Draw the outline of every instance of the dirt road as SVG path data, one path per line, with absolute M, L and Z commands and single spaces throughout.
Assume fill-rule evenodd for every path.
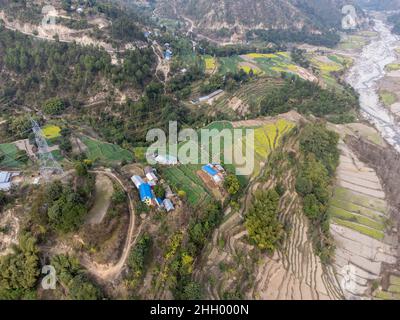
M 132 239 L 135 232 L 135 225 L 136 221 L 135 216 L 134 201 L 129 193 L 129 191 L 122 180 L 115 174 L 109 171 L 103 170 L 94 170 L 90 173 L 101 174 L 105 175 L 114 181 L 122 187 L 128 195 L 130 216 L 130 220 L 129 225 L 128 232 L 122 254 L 118 262 L 114 265 L 104 265 L 93 262 L 87 255 L 84 256 L 81 262 L 87 269 L 88 271 L 96 277 L 101 280 L 107 281 L 111 281 L 115 279 L 119 276 L 128 257 L 130 252 L 131 248 L 137 239 L 140 234 L 141 228 L 136 231 L 136 237 Z

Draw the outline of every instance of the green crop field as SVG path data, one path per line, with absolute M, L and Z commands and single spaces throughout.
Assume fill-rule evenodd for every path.
M 110 163 L 120 162 L 124 160 L 128 162 L 133 162 L 133 155 L 130 151 L 123 149 L 117 145 L 111 144 L 104 142 L 92 139 L 82 135 L 81 141 L 88 147 L 86 152 L 89 159 L 94 160 L 98 160 L 106 162 L 112 162 Z
M 225 74 L 229 72 L 234 73 L 238 71 L 238 65 L 242 62 L 244 62 L 244 60 L 238 56 L 230 56 L 232 57 L 227 57 L 219 58 L 218 63 L 219 61 L 219 71 L 221 74 Z
M 390 106 L 396 102 L 397 101 L 397 97 L 394 93 L 384 90 L 383 89 L 380 93 L 380 98 L 384 105 L 386 106 Z
M 384 231 L 386 227 L 386 205 L 384 201 L 379 199 L 374 199 L 370 197 L 355 193 L 347 189 L 340 187 L 335 188 L 333 197 L 330 202 L 330 206 L 328 212 L 334 223 L 341 225 L 381 241 L 384 237 Z
M 211 200 L 211 196 L 204 185 L 201 179 L 197 176 L 196 171 L 201 169 L 201 165 L 179 165 L 181 166 L 168 167 L 163 170 L 163 175 L 168 182 L 177 190 L 181 190 L 185 191 L 189 203 L 194 206 L 204 202 L 208 202 Z
M 8 143 L 10 144 L 0 144 L 0 156 L 4 154 L 4 159 L 0 161 L 0 165 L 1 167 L 12 168 L 20 168 L 26 165 L 22 162 L 18 160 L 18 151 L 19 151 L 15 144 Z
M 220 146 L 219 150 L 213 148 L 211 138 L 209 142 L 208 159 L 210 163 L 214 157 L 216 162 L 222 163 L 226 170 L 230 172 L 236 173 L 236 168 L 239 172 L 242 166 L 241 159 L 235 159 L 234 153 L 237 149 L 238 145 L 242 145 L 243 156 L 248 158 L 249 154 L 254 155 L 254 169 L 252 173 L 247 173 L 237 176 L 242 186 L 246 185 L 250 176 L 255 176 L 260 172 L 261 164 L 266 162 L 271 151 L 279 145 L 282 136 L 295 126 L 294 124 L 281 118 L 273 123 L 253 128 L 255 133 L 255 139 L 254 144 L 248 142 L 245 133 L 247 128 L 237 128 L 234 130 L 242 130 L 242 135 L 237 142 L 228 144 L 224 139 L 218 139 Z M 203 165 L 180 165 L 163 169 L 163 174 L 165 178 L 175 189 L 186 191 L 189 204 L 197 205 L 203 201 L 209 201 L 212 196 L 196 173 Z M 210 129 L 216 129 L 217 131 L 228 130 L 232 133 L 232 138 L 234 138 L 232 123 L 225 121 L 219 121 L 210 124 L 205 128 Z M 188 142 L 180 143 L 178 148 L 187 147 Z M 203 145 L 201 153 L 205 153 L 205 148 Z M 225 152 L 227 152 L 229 159 L 224 157 Z M 249 146 L 249 150 L 245 149 Z M 229 142 L 233 141 L 229 139 Z

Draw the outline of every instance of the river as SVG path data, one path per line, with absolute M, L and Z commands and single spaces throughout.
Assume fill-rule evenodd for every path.
M 396 43 L 399 39 L 396 35 L 392 34 L 390 29 L 380 20 L 375 20 L 374 30 L 379 33 L 379 37 L 366 46 L 364 48 L 360 56 L 356 60 L 353 66 L 349 71 L 346 81 L 360 94 L 360 105 L 362 115 L 379 130 L 383 138 L 398 151 L 400 152 L 400 127 L 386 107 L 380 102 L 378 90 L 378 81 L 386 75 L 385 66 L 397 60 L 396 49 Z

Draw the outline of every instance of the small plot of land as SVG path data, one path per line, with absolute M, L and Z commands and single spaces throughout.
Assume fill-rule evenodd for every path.
M 133 161 L 133 155 L 130 151 L 123 149 L 117 145 L 112 144 L 93 139 L 82 135 L 81 140 L 87 147 L 86 153 L 89 159 L 95 161 L 97 160 L 108 163 L 113 163 L 117 162 L 126 161 L 130 162 Z
M 400 70 L 400 63 L 390 63 L 392 64 L 388 64 L 385 68 L 386 70 L 390 72 L 395 71 L 396 71 Z
M 180 166 L 169 167 L 163 170 L 163 174 L 166 179 L 175 189 L 184 191 L 186 194 L 188 202 L 193 206 L 199 205 L 201 203 L 208 202 L 211 200 L 211 196 L 204 184 L 202 180 L 197 176 L 196 171 L 200 170 L 201 166 L 199 165 L 178 165 Z
M 112 195 L 114 190 L 112 182 L 107 176 L 99 173 L 96 177 L 95 192 L 94 204 L 88 214 L 87 218 L 87 222 L 91 224 L 100 224 L 107 213 L 109 207 L 111 202 Z
M 386 143 L 379 133 L 375 128 L 370 125 L 365 124 L 361 123 L 355 123 L 335 125 L 335 124 L 328 123 L 328 128 L 333 131 L 339 134 L 343 140 L 347 135 L 351 136 L 364 138 L 373 143 L 380 146 L 386 146 Z
M 330 54 L 332 55 L 322 56 L 318 55 L 316 56 L 312 56 L 310 60 L 313 67 L 317 70 L 320 75 L 321 79 L 326 86 L 336 88 L 340 87 L 337 82 L 337 80 L 333 74 L 348 68 L 352 63 L 351 59 L 340 55 L 336 55 Z
M 381 91 L 380 92 L 380 98 L 383 104 L 388 107 L 395 103 L 397 100 L 397 96 L 393 93 L 389 91 L 383 90 Z
M 243 85 L 232 95 L 226 94 L 216 101 L 213 108 L 222 112 L 229 113 L 240 113 L 242 109 L 247 110 L 251 108 L 258 111 L 261 101 L 274 90 L 276 90 L 282 83 L 279 79 L 270 77 L 264 77 Z M 239 99 L 240 101 L 239 106 L 233 110 L 233 105 L 234 107 Z
M 267 161 L 268 157 L 273 150 L 278 146 L 283 135 L 289 131 L 294 127 L 294 124 L 284 119 L 280 119 L 275 122 L 270 124 L 266 124 L 260 127 L 254 129 L 254 143 L 245 139 L 243 141 L 243 149 L 247 154 L 246 147 L 253 152 L 255 159 L 253 174 L 253 176 L 257 176 L 260 171 L 263 164 Z
M 20 168 L 24 166 L 24 164 L 20 159 L 20 151 L 15 144 L 11 143 L 7 143 L 9 144 L 0 144 L 0 156 L 2 155 L 5 157 L 0 161 L 0 165 L 1 167 L 14 168 Z
M 357 35 L 347 35 L 343 37 L 340 44 L 339 43 L 339 48 L 343 50 L 358 50 L 362 48 L 366 45 L 368 41 L 367 38 L 370 37 L 369 35 L 361 34 Z
M 59 137 L 60 135 L 61 128 L 57 126 L 53 125 L 46 125 L 42 130 L 44 135 L 46 139 L 54 139 Z
M 374 298 L 382 300 L 400 300 L 400 276 L 390 275 L 389 280 L 389 282 L 386 289 L 379 289 L 374 292 Z
M 216 59 L 210 56 L 205 56 L 204 58 L 205 68 L 207 73 L 213 73 L 215 70 L 217 66 L 217 64 Z

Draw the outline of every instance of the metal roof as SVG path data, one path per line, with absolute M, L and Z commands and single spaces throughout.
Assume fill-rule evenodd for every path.
M 218 172 L 212 168 L 210 167 L 212 166 L 206 165 L 202 167 L 203 171 L 204 171 L 211 175 L 211 176 L 215 176 Z
M 133 183 L 134 183 L 137 188 L 139 188 L 141 184 L 145 183 L 144 182 L 143 179 L 139 176 L 132 176 L 131 179 Z
M 0 171 L 0 183 L 6 183 L 10 182 L 11 178 L 11 173 L 2 171 Z
M 140 185 L 139 188 L 140 197 L 141 201 L 145 201 L 147 199 L 152 199 L 154 198 L 150 185 L 146 183 L 144 183 Z
M 167 211 L 168 212 L 174 210 L 174 207 L 171 201 L 172 200 L 166 199 L 164 199 L 163 204 L 165 208 Z

